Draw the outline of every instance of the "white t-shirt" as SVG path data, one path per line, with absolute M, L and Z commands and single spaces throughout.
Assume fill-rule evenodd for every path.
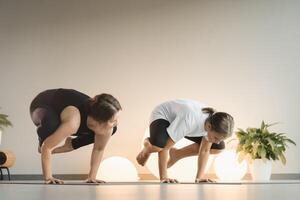
M 203 104 L 197 101 L 185 99 L 176 99 L 178 100 L 173 100 L 165 102 L 159 105 L 152 111 L 150 119 L 150 123 L 158 119 L 164 119 L 171 123 L 167 130 L 168 134 L 175 143 L 186 136 L 193 137 L 207 136 L 207 132 L 205 131 L 204 126 L 205 121 L 209 115 L 209 114 L 202 112 L 202 108 L 207 107 Z

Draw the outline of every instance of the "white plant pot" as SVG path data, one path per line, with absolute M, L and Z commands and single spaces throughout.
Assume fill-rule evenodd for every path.
M 269 181 L 271 177 L 272 167 L 272 162 L 269 160 L 264 161 L 261 159 L 254 159 L 250 165 L 250 171 L 252 176 L 252 180 L 257 181 Z

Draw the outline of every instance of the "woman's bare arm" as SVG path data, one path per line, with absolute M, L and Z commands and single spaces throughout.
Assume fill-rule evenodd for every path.
M 96 180 L 97 172 L 100 165 L 100 163 L 102 159 L 105 147 L 107 144 L 111 136 L 112 130 L 113 129 L 109 129 L 106 133 L 102 133 L 100 134 L 96 133 L 95 136 L 95 141 L 94 146 L 92 152 L 90 164 L 90 171 L 89 173 L 87 182 L 98 183 L 104 182 Z
M 41 157 L 43 174 L 45 179 L 46 183 L 62 183 L 62 181 L 53 178 L 52 174 L 51 163 L 51 154 L 54 147 L 56 146 L 67 137 L 74 133 L 78 130 L 80 123 L 80 115 L 79 111 L 76 107 L 72 106 L 67 106 L 62 112 L 60 116 L 61 118 L 61 123 L 57 130 L 44 141 L 41 147 Z

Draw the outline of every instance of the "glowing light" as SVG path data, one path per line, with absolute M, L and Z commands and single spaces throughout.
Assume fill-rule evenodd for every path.
M 101 162 L 97 175 L 97 179 L 98 179 L 110 182 L 126 182 L 137 181 L 138 177 L 136 168 L 133 163 L 126 158 L 117 156 L 113 156 L 105 159 Z
M 191 157 L 187 157 L 180 160 L 176 162 L 173 166 L 168 169 L 168 176 L 171 178 L 175 178 L 179 180 L 179 181 L 192 182 L 195 180 L 197 171 L 197 166 L 198 158 L 197 156 L 193 156 Z M 146 166 L 152 174 L 158 178 L 159 178 L 158 159 L 158 153 L 152 153 L 146 164 Z M 174 147 L 177 148 L 181 148 L 191 144 L 193 144 L 194 143 L 190 141 L 185 139 L 183 139 L 176 143 Z M 205 173 L 207 172 L 211 165 L 215 157 L 211 155 L 209 158 L 208 162 L 205 169 Z M 144 138 L 149 137 L 149 130 L 146 130 L 145 133 Z
M 243 160 L 240 164 L 238 161 L 237 155 L 235 151 L 236 150 L 227 150 L 223 152 L 217 155 L 217 156 L 214 163 L 214 169 L 217 176 L 220 180 L 227 181 L 234 181 L 241 180 L 244 176 L 246 174 L 247 168 L 247 164 L 245 160 Z

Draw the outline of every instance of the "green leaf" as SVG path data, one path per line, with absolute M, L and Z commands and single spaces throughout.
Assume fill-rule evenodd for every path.
M 265 161 L 266 159 L 266 149 L 262 146 L 260 146 L 259 150 L 258 148 L 258 153 L 263 160 Z
M 7 118 L 8 116 L 9 115 L 3 114 L 0 113 L 0 118 Z
M 286 141 L 287 141 L 295 145 L 297 144 L 292 140 L 290 139 L 286 139 Z
M 268 141 L 273 151 L 275 149 L 275 145 L 274 141 L 269 138 L 267 138 Z
M 238 155 L 238 163 L 242 163 L 242 162 L 245 158 L 246 157 L 246 153 L 242 152 L 241 151 Z
M 266 124 L 266 127 L 270 127 L 278 124 L 281 122 L 277 122 L 270 124 Z
M 261 126 L 261 130 L 263 130 L 264 129 L 266 125 L 265 125 L 264 121 L 262 121 Z
M 242 145 L 238 145 L 236 149 L 236 151 L 237 153 L 243 150 L 243 146 Z
M 245 134 L 247 133 L 242 129 L 240 128 L 236 129 L 238 130 L 238 133 Z
M 285 166 L 286 163 L 286 159 L 284 155 L 285 154 L 279 154 L 279 157 L 281 161 Z
M 12 126 L 12 123 L 7 119 L 8 115 L 4 114 L 1 114 L 0 112 L 0 130 L 4 130 L 5 126 L 6 127 Z

